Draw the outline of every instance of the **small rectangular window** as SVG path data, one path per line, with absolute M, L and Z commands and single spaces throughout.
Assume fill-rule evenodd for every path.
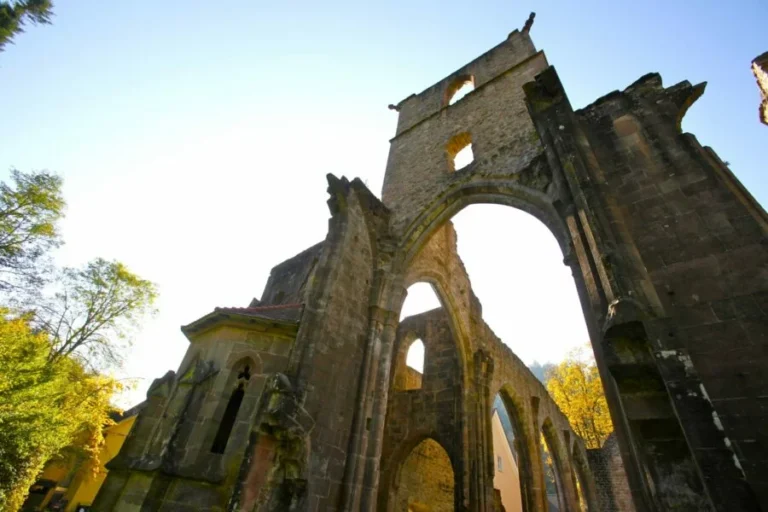
M 498 472 L 502 472 L 503 470 L 503 465 L 501 456 L 497 456 L 497 470 Z

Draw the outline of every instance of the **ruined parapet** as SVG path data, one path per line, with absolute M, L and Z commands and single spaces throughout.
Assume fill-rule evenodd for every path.
M 632 512 L 636 510 L 633 503 L 631 492 L 622 460 L 619 445 L 615 434 L 611 434 L 601 448 L 587 449 L 587 458 L 595 483 L 596 498 L 599 512 Z
M 768 52 L 766 52 L 752 60 L 752 71 L 756 78 L 761 95 L 761 102 L 759 108 L 759 116 L 762 123 L 768 125 Z

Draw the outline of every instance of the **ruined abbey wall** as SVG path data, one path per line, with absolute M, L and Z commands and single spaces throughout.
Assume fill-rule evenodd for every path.
M 515 429 L 524 510 L 542 512 L 548 509 L 542 462 L 542 435 L 553 454 L 561 510 L 578 510 L 577 480 L 590 510 L 597 510 L 599 493 L 585 450 L 540 384 L 531 382 L 525 366 L 489 331 L 458 254 L 450 217 L 474 203 L 505 204 L 531 213 L 552 231 L 574 276 L 609 407 L 635 511 L 768 510 L 768 442 L 766 425 L 768 334 L 768 216 L 712 151 L 681 131 L 681 118 L 705 88 L 684 82 L 666 88 L 653 73 L 574 112 L 558 76 L 529 38 L 531 18 L 524 29 L 430 88 L 393 106 L 400 114 L 380 201 L 359 181 L 329 176 L 329 232 L 324 242 L 274 269 L 265 293 L 248 308 L 221 308 L 184 328 L 191 347 L 178 373 L 159 380 L 97 499 L 99 510 L 356 511 L 393 510 L 407 453 L 426 438 L 437 440 L 452 460 L 455 510 L 497 510 L 490 425 L 494 395 L 501 394 Z M 397 389 L 403 346 L 416 335 L 424 339 L 428 357 L 420 390 Z M 441 310 L 399 322 L 407 287 L 419 281 L 431 283 L 442 304 Z M 235 385 L 245 391 L 223 454 L 208 448 L 226 423 Z M 454 153 L 471 141 L 475 160 L 456 170 Z M 468 80 L 475 90 L 451 105 L 451 94 Z

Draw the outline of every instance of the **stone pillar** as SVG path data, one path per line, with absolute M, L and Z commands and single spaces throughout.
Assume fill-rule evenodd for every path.
M 394 310 L 381 312 L 378 328 L 374 333 L 378 338 L 377 343 L 379 348 L 376 352 L 375 361 L 379 367 L 373 392 L 373 400 L 369 415 L 370 421 L 366 428 L 369 429 L 369 442 L 367 448 L 367 457 L 365 461 L 365 470 L 362 482 L 360 505 L 359 510 L 372 510 L 376 507 L 380 472 L 380 466 L 390 384 L 391 369 L 393 362 L 393 348 L 397 330 L 399 307 Z M 400 286 L 394 286 L 398 291 L 392 302 L 401 304 L 403 299 L 405 290 Z
M 473 511 L 482 512 L 493 510 L 494 498 L 493 488 L 494 468 L 491 416 L 491 407 L 490 384 L 494 369 L 494 360 L 481 349 L 475 352 L 473 360 L 472 386 L 473 390 L 472 395 L 468 400 L 467 410 L 471 412 L 468 424 L 469 430 L 468 462 L 470 473 L 470 485 L 469 510 Z

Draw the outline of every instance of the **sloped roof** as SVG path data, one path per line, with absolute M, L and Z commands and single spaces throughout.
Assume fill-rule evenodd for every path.
M 297 327 L 303 308 L 303 304 L 299 303 L 286 304 L 250 307 L 216 307 L 214 311 L 191 323 L 181 327 L 182 332 L 187 335 L 206 329 L 221 321 L 228 320 L 245 320 L 249 323 L 259 323 L 274 327 L 286 327 L 293 330 Z
M 297 322 L 299 320 L 303 306 L 300 302 L 293 304 L 288 304 L 252 307 L 216 307 L 213 312 L 219 312 L 244 315 L 248 316 Z

